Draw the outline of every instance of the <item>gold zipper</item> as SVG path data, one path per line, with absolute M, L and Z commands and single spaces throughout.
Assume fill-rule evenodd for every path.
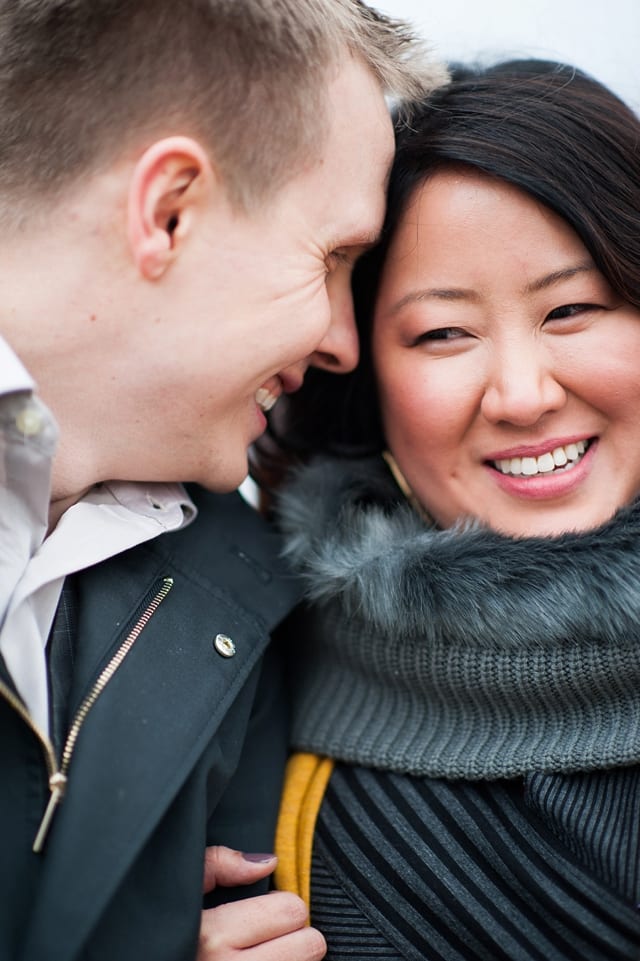
M 138 637 L 173 586 L 173 578 L 168 577 L 163 579 L 162 587 L 153 598 L 120 647 L 100 674 L 88 694 L 84 699 L 74 717 L 63 749 L 61 763 L 58 767 L 54 751 L 50 741 L 34 722 L 24 705 L 2 681 L 0 681 L 0 692 L 34 732 L 43 746 L 49 778 L 50 797 L 33 844 L 32 850 L 37 853 L 41 852 L 55 812 L 65 793 L 68 773 L 79 732 L 89 712 L 131 649 Z

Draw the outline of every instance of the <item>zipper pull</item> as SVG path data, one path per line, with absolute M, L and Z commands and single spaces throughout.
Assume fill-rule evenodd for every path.
M 49 786 L 51 793 L 49 800 L 32 847 L 33 852 L 37 853 L 41 853 L 55 812 L 58 805 L 64 796 L 67 781 L 67 777 L 62 773 L 58 771 L 51 776 L 49 780 Z

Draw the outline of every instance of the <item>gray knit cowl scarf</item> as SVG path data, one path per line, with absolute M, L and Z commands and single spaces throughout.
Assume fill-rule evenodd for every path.
M 640 759 L 640 505 L 625 508 L 599 529 L 551 538 L 511 538 L 472 524 L 445 530 L 431 529 L 404 500 L 382 460 L 322 461 L 301 468 L 279 501 L 279 517 L 289 559 L 305 578 L 309 606 L 296 622 L 294 680 L 295 711 L 293 737 L 296 748 L 379 769 L 445 779 L 492 780 L 531 773 L 594 771 L 636 764 Z

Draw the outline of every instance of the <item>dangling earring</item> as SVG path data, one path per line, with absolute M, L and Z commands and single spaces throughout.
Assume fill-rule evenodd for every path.
M 398 487 L 408 502 L 423 520 L 431 526 L 435 526 L 432 518 L 418 500 L 389 450 L 382 451 L 382 456 L 388 467 Z

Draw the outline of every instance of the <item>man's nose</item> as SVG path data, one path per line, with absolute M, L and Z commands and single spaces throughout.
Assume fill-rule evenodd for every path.
M 328 288 L 330 311 L 330 324 L 326 334 L 310 358 L 310 365 L 335 373 L 348 373 L 356 367 L 359 357 L 359 342 L 355 319 L 350 281 L 349 277 L 340 278 L 340 283 Z

